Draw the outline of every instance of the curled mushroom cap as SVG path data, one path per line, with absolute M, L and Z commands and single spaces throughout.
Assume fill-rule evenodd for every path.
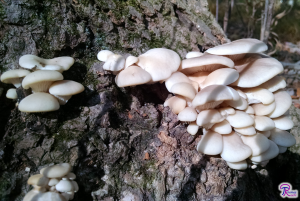
M 186 101 L 183 97 L 179 96 L 174 96 L 170 98 L 165 101 L 164 106 L 165 107 L 169 106 L 173 113 L 176 114 L 180 113 L 186 106 Z
M 211 110 L 204 110 L 199 113 L 197 117 L 197 125 L 202 126 L 209 129 L 210 128 L 216 123 L 218 123 L 224 120 L 224 118 L 220 113 L 218 110 L 214 109 L 209 109 Z
M 225 100 L 238 100 L 240 97 L 238 93 L 235 90 L 230 87 L 222 85 L 211 85 L 198 92 L 192 102 L 193 107 L 194 107 L 200 110 L 213 108 L 220 104 Z
M 290 133 L 286 131 L 276 128 L 271 131 L 270 141 L 271 140 L 276 143 L 276 144 L 280 146 L 289 147 L 295 145 L 296 143 L 295 137 Z
M 205 80 L 200 84 L 201 89 L 211 85 L 228 85 L 234 82 L 238 79 L 239 75 L 239 74 L 235 69 L 225 68 L 220 68 L 222 69 L 218 69 L 209 74 Z
M 153 82 L 164 80 L 171 76 L 172 73 L 176 71 L 179 67 L 181 62 L 179 55 L 175 52 L 171 50 L 162 48 L 154 48 L 139 56 L 138 58 L 139 60 L 137 64 L 139 66 L 150 74 Z
M 244 89 L 243 88 L 243 92 L 246 94 L 248 103 L 250 104 L 257 103 L 269 104 L 273 102 L 274 102 L 274 97 L 273 93 L 268 90 L 263 88 L 255 87 L 256 88 Z
M 199 86 L 200 86 L 203 81 L 204 83 L 204 81 L 211 72 L 206 72 L 207 71 L 203 72 L 199 72 L 186 76 L 191 80 L 197 82 Z
M 282 130 L 287 130 L 291 129 L 294 125 L 293 121 L 287 116 L 283 116 L 276 118 L 272 119 L 275 124 L 275 127 Z
M 235 41 L 221 45 L 211 48 L 206 51 L 206 53 L 217 55 L 237 55 L 249 53 L 259 53 L 267 50 L 268 48 L 266 44 L 259 40 L 250 38 L 246 38 L 246 39 L 235 40 Z M 242 57 L 239 57 L 236 59 L 240 59 Z
M 222 120 L 224 121 L 214 124 L 211 128 L 211 130 L 223 135 L 226 134 L 230 134 L 232 132 L 232 128 L 230 124 L 229 124 L 227 120 Z
M 60 106 L 56 98 L 51 95 L 47 93 L 38 92 L 28 96 L 25 98 L 20 102 L 18 107 L 20 111 L 25 112 L 31 113 L 40 112 L 46 112 L 58 110 L 60 107 Z
M 151 75 L 147 72 L 141 68 L 137 66 L 130 66 L 122 71 L 116 76 L 115 80 L 117 85 L 120 87 L 134 86 L 139 85 L 150 82 L 151 80 Z
M 276 118 L 284 114 L 290 107 L 292 103 L 292 100 L 289 94 L 285 91 L 278 91 L 274 93 L 275 103 L 276 105 L 274 110 L 269 114 L 267 115 L 271 118 Z
M 264 161 L 269 160 L 276 157 L 279 153 L 279 151 L 278 147 L 273 141 L 269 140 L 270 145 L 268 149 L 266 149 L 268 150 L 259 155 L 255 156 L 251 156 L 250 159 L 252 161 L 256 162 L 260 162 Z
M 10 99 L 16 100 L 18 97 L 16 91 L 16 89 L 12 88 L 13 89 L 9 89 L 6 94 L 6 97 Z
M 191 107 L 187 107 L 181 111 L 178 115 L 178 119 L 181 121 L 186 122 L 191 122 L 195 121 L 197 117 L 197 113 L 195 109 Z
M 129 56 L 126 58 L 125 65 L 125 69 L 134 64 L 138 62 L 138 57 L 133 56 Z
M 235 131 L 243 135 L 255 135 L 257 133 L 254 127 L 252 126 L 247 126 L 249 127 L 235 128 L 234 129 Z
M 229 162 L 238 162 L 244 160 L 250 156 L 251 156 L 252 152 L 251 148 L 243 143 L 239 135 L 237 134 L 234 131 L 230 134 L 221 136 L 223 137 L 223 149 L 221 155 L 221 157 L 225 160 Z
M 224 103 L 236 109 L 241 110 L 246 110 L 248 106 L 248 104 L 247 100 L 242 97 L 241 96 L 239 100 L 230 100 L 224 101 Z
M 19 65 L 24 68 L 31 69 L 35 68 L 35 70 L 55 70 L 61 72 L 68 70 L 74 63 L 74 59 L 71 57 L 64 56 L 62 57 L 58 57 L 51 59 L 44 59 L 34 55 L 23 55 L 19 60 Z
M 251 148 L 252 152 L 252 156 L 256 156 L 261 154 L 267 150 L 270 146 L 270 142 L 269 142 L 268 138 L 263 135 L 258 133 L 259 134 L 248 136 L 241 136 L 241 138 L 244 144 L 248 145 Z
M 170 92 L 173 85 L 177 83 L 183 82 L 191 84 L 191 82 L 189 78 L 187 76 L 180 72 L 177 72 L 173 73 L 167 80 L 166 78 L 165 84 L 168 91 Z
M 16 69 L 18 70 L 12 70 L 4 72 L 1 76 L 1 82 L 9 84 L 12 84 L 17 88 L 21 86 L 22 78 L 31 73 L 29 72 L 31 71 L 20 69 Z
M 246 161 L 247 160 L 241 160 L 243 161 L 235 162 L 230 162 L 226 161 L 227 164 L 230 168 L 238 170 L 243 170 L 247 169 L 248 165 Z
M 27 183 L 30 185 L 40 186 L 43 187 L 47 185 L 49 181 L 49 179 L 45 177 L 41 174 L 37 174 L 32 176 L 28 179 Z
M 222 135 L 219 135 L 221 134 L 209 130 L 206 134 L 203 135 L 197 146 L 197 151 L 205 154 L 212 155 L 216 155 L 221 153 L 223 148 L 223 144 Z
M 84 92 L 84 86 L 81 84 L 77 82 L 70 80 L 60 80 L 62 81 L 57 81 L 52 84 L 49 89 L 49 93 L 54 95 L 61 96 L 65 96 L 74 95 L 82 92 L 83 90 Z
M 59 181 L 59 183 L 55 186 L 57 191 L 62 192 L 69 192 L 74 190 L 72 182 L 64 178 L 63 179 Z
M 62 163 L 60 164 L 59 164 L 47 167 L 40 170 L 40 173 L 44 175 L 45 177 L 50 178 L 60 178 L 68 174 L 71 170 L 71 165 L 68 163 Z
M 125 67 L 125 58 L 123 56 L 115 54 L 113 54 L 108 56 L 106 61 L 104 65 L 103 64 L 103 69 L 109 71 L 117 72 L 121 70 Z
M 272 112 L 273 112 L 276 106 L 275 101 L 269 104 L 265 104 L 261 103 L 253 104 L 252 107 L 254 111 L 255 115 L 268 115 Z M 275 97 L 274 98 L 275 100 Z
M 187 75 L 190 75 L 198 72 L 205 71 L 213 71 L 220 68 L 226 68 L 224 67 L 232 68 L 235 66 L 234 65 L 233 61 L 225 57 L 207 54 L 200 57 L 191 58 L 182 60 L 182 62 L 179 71 Z
M 108 50 L 102 50 L 98 52 L 97 57 L 98 60 L 103 61 L 105 62 L 109 56 L 114 54 L 114 53 Z
M 259 87 L 267 89 L 272 92 L 274 92 L 278 90 L 279 89 L 285 88 L 286 87 L 286 83 L 284 79 L 284 77 L 276 76 L 266 82 L 260 85 Z
M 231 115 L 228 115 L 226 119 L 230 124 L 232 127 L 237 128 L 242 128 L 246 127 L 251 126 L 255 123 L 254 122 L 253 118 L 246 113 L 242 111 L 236 111 L 236 113 Z
M 269 117 L 263 116 L 255 116 L 254 119 L 255 123 L 254 124 L 255 129 L 256 129 L 260 131 L 266 131 L 271 130 L 275 128 L 275 125 L 273 121 Z
M 197 122 L 191 122 L 187 128 L 187 132 L 192 135 L 194 135 L 198 132 L 199 128 L 199 126 L 195 123 Z
M 36 71 L 27 75 L 24 79 L 22 83 L 22 87 L 25 89 L 27 89 L 31 88 L 33 92 L 48 92 L 48 90 L 51 85 L 54 81 L 63 80 L 63 75 L 60 73 L 56 71 L 48 70 L 44 70 L 42 71 Z
M 205 54 L 201 52 L 191 51 L 193 52 L 188 52 L 185 57 L 188 59 L 189 58 L 199 57 Z
M 189 99 L 189 100 L 193 100 L 195 96 L 196 92 L 196 91 L 192 84 L 183 82 L 179 82 L 181 83 L 177 83 L 173 85 L 172 86 L 170 92 L 183 96 Z
M 258 86 L 274 77 L 275 76 L 283 71 L 283 67 L 281 63 L 275 59 L 271 58 L 260 58 L 262 59 L 253 60 L 255 61 L 251 62 L 239 72 L 239 77 L 237 81 L 230 85 L 235 86 L 247 88 L 254 87 Z

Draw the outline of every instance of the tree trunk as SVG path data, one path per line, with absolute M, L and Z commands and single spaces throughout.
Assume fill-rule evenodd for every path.
M 260 40 L 267 44 L 270 32 L 271 25 L 273 14 L 273 9 L 275 1 L 273 0 L 266 0 L 265 3 L 265 9 L 263 13 L 262 11 L 261 24 L 261 29 Z
M 162 47 L 173 49 L 183 58 L 188 51 L 198 50 L 198 45 L 207 48 L 227 42 L 227 37 L 208 10 L 206 0 L 178 1 L 153 1 L 81 0 L 7 0 L 0 4 L 0 62 L 1 72 L 18 68 L 18 59 L 24 54 L 33 54 L 46 58 L 61 56 L 72 56 L 77 61 L 69 70 L 63 73 L 64 79 L 78 81 L 86 87 L 84 92 L 71 98 L 68 103 L 56 112 L 29 114 L 19 112 L 14 102 L 5 98 L 5 92 L 13 86 L 1 83 L 0 88 L 5 88 L 0 100 L 0 201 L 21 200 L 31 187 L 25 183 L 30 175 L 37 174 L 41 168 L 53 163 L 68 162 L 72 165 L 80 189 L 75 195 L 74 201 L 101 200 L 105 201 L 120 200 L 144 201 L 207 200 L 279 200 L 278 184 L 284 181 L 291 183 L 294 189 L 299 187 L 299 169 L 296 162 L 299 158 L 296 148 L 271 161 L 266 168 L 249 169 L 245 171 L 237 171 L 230 169 L 220 157 L 212 157 L 197 153 L 195 147 L 201 138 L 201 131 L 193 137 L 186 132 L 186 126 L 177 121 L 176 115 L 162 105 L 168 94 L 164 84 L 143 85 L 132 88 L 118 88 L 115 84 L 113 75 L 104 73 L 102 68 L 103 62 L 99 62 L 95 56 L 100 49 L 107 49 L 125 56 L 131 54 L 137 56 L 151 48 Z M 19 99 L 23 93 L 23 89 L 18 89 Z M 295 108 L 294 113 L 296 118 L 300 110 Z

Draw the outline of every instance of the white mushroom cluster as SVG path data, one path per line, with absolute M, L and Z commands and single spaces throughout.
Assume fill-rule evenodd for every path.
M 286 131 L 293 127 L 293 123 L 287 115 L 288 110 L 292 103 L 291 97 L 283 89 L 286 85 L 284 78 L 277 75 L 283 71 L 283 67 L 280 62 L 263 54 L 268 48 L 263 42 L 255 39 L 241 39 L 209 49 L 204 53 L 189 52 L 182 62 L 177 54 L 171 50 L 160 48 L 151 49 L 138 57 L 131 56 L 126 59 L 107 50 L 100 51 L 97 56 L 100 61 L 105 61 L 103 68 L 116 74 L 115 82 L 120 87 L 133 86 L 147 83 L 164 82 L 168 91 L 174 95 L 165 101 L 164 106 L 168 106 L 177 115 L 180 121 L 189 123 L 187 130 L 190 134 L 195 135 L 201 127 L 204 134 L 196 147 L 199 152 L 210 155 L 220 155 L 231 168 L 240 170 L 247 169 L 248 163 L 265 165 L 271 159 L 284 152 L 296 142 L 292 134 Z
M 74 63 L 74 59 L 71 57 L 59 57 L 51 59 L 45 59 L 32 55 L 24 55 L 19 60 L 19 64 L 22 68 L 26 68 L 30 70 L 19 69 L 7 71 L 1 75 L 1 81 L 8 84 L 14 84 L 16 88 L 21 86 L 25 89 L 32 89 L 32 94 L 26 97 L 20 102 L 18 107 L 20 111 L 29 113 L 54 111 L 59 109 L 61 104 L 62 105 L 66 104 L 73 95 L 80 93 L 84 90 L 84 86 L 81 84 L 71 80 L 63 80 L 62 72 L 68 70 Z M 17 99 L 16 89 L 9 89 L 5 97 L 12 99 Z
M 79 189 L 78 185 L 76 181 L 73 181 L 76 179 L 76 175 L 71 172 L 72 166 L 68 163 L 62 163 L 60 164 L 54 165 L 41 169 L 39 174 L 34 175 L 29 178 L 27 182 L 28 184 L 33 186 L 34 188 L 26 194 L 23 201 L 64 201 L 72 200 L 74 197 L 74 193 L 78 191 Z

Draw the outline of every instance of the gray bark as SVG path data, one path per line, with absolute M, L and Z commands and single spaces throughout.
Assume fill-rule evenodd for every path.
M 200 45 L 207 48 L 227 42 L 226 36 L 209 11 L 205 0 L 197 1 L 158 1 L 76 0 L 46 0 L 42 1 L 30 0 L 8 0 L 0 4 L 0 63 L 1 71 L 18 68 L 18 59 L 25 54 L 33 54 L 46 58 L 58 56 L 73 56 L 76 61 L 69 71 L 63 73 L 65 79 L 72 79 L 85 85 L 85 92 L 71 98 L 69 102 L 58 111 L 39 114 L 26 114 L 18 111 L 14 102 L 5 98 L 5 92 L 12 86 L 1 83 L 4 91 L 0 99 L 0 201 L 21 200 L 31 187 L 25 183 L 30 175 L 37 174 L 41 168 L 53 163 L 68 162 L 74 166 L 73 170 L 76 175 L 80 190 L 75 195 L 74 201 L 91 200 L 143 200 L 171 201 L 179 200 L 279 200 L 278 184 L 283 181 L 289 181 L 295 188 L 299 187 L 299 166 L 296 162 L 299 158 L 297 149 L 287 152 L 271 162 L 266 168 L 250 169 L 243 171 L 231 170 L 220 157 L 212 157 L 197 153 L 195 146 L 201 138 L 201 131 L 193 137 L 186 132 L 186 125 L 180 124 L 175 115 L 161 105 L 168 95 L 164 84 L 144 85 L 133 88 L 118 88 L 114 82 L 114 76 L 103 72 L 102 65 L 96 58 L 97 51 L 107 49 L 125 56 L 131 54 L 136 56 L 154 47 L 165 47 L 175 50 L 183 58 L 188 51 L 197 50 Z M 20 88 L 18 92 L 20 98 L 27 94 Z M 299 111 L 295 109 L 295 122 Z M 145 161 L 146 153 L 151 157 Z M 26 172 L 25 168 L 30 168 L 30 172 Z

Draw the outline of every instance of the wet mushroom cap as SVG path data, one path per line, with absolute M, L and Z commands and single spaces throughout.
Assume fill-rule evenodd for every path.
M 40 112 L 48 112 L 57 110 L 61 107 L 60 106 L 56 98 L 48 93 L 38 92 L 28 96 L 25 98 L 20 102 L 18 107 L 20 111 L 25 112 L 31 113 Z

